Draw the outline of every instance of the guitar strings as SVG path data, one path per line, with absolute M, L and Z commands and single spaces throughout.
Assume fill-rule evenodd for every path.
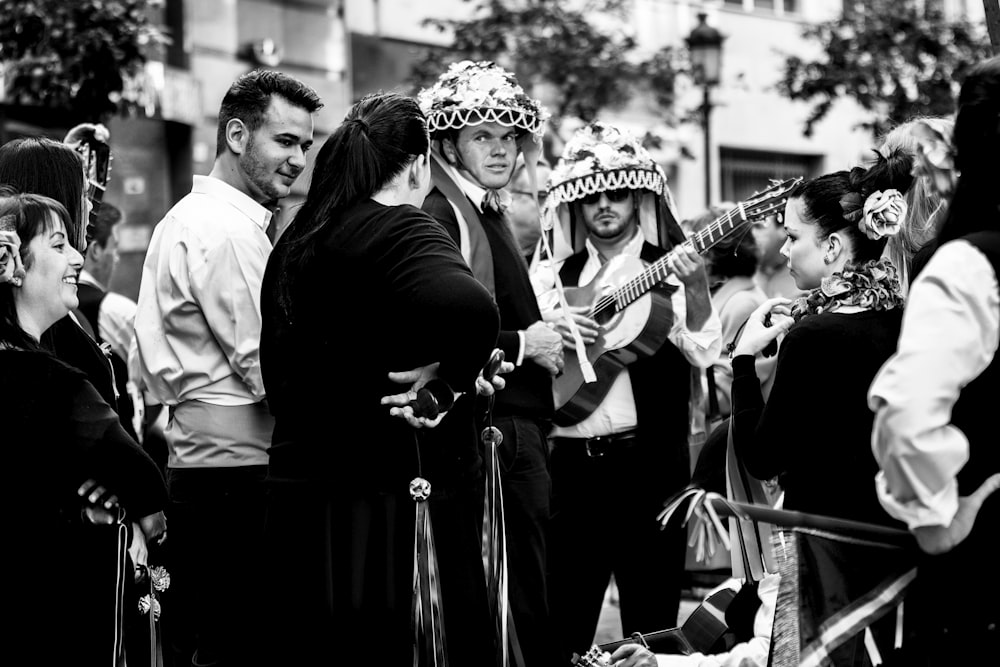
M 740 224 L 749 223 L 753 219 L 766 215 L 784 204 L 785 200 L 780 199 L 773 201 L 775 197 L 781 197 L 780 191 L 791 189 L 790 180 L 782 183 L 777 183 L 762 192 L 754 194 L 749 203 L 743 202 L 721 216 L 691 238 L 686 240 L 682 245 L 686 245 L 700 254 L 704 252 L 735 230 L 737 226 L 733 222 L 734 215 L 738 213 L 741 219 Z M 640 274 L 612 292 L 599 298 L 591 309 L 591 315 L 595 316 L 616 304 L 620 297 L 645 287 L 644 283 L 666 268 L 667 260 L 676 252 L 672 250 L 652 264 Z M 704 243 L 707 235 L 711 245 Z M 728 230 L 723 230 L 723 222 L 728 226 Z M 700 241 L 701 249 L 693 242 Z M 662 280 L 661 278 L 654 281 L 650 286 Z M 751 229 L 748 225 L 744 235 Z M 715 232 L 720 235 L 715 239 Z M 798 182 L 801 178 L 792 180 Z

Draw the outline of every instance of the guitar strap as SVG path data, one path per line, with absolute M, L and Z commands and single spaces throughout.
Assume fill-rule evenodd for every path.
M 436 152 L 432 151 L 430 162 L 432 183 L 458 210 L 464 220 L 470 249 L 469 265 L 478 281 L 482 284 L 495 296 L 495 283 L 492 251 L 479 215 L 475 208 L 466 195 L 448 173 Z M 459 224 L 460 234 L 463 227 Z

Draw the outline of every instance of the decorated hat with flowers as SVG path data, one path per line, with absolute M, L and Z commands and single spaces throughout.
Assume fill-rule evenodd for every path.
M 420 106 L 427 118 L 429 129 L 433 136 L 436 132 L 455 130 L 484 123 L 497 123 L 506 127 L 516 128 L 540 138 L 544 132 L 544 123 L 550 116 L 539 101 L 529 97 L 518 83 L 514 75 L 493 62 L 487 61 L 474 62 L 466 60 L 451 65 L 432 87 L 421 90 L 417 97 Z
M 663 195 L 667 178 L 662 169 L 635 137 L 617 128 L 599 121 L 594 121 L 576 132 L 566 145 L 563 154 L 549 179 L 547 205 L 553 206 L 574 201 L 593 193 L 618 189 L 647 190 L 656 195 Z

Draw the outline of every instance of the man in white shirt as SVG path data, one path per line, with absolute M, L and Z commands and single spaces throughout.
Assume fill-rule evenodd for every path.
M 593 640 L 605 590 L 613 573 L 618 587 L 624 633 L 652 632 L 676 625 L 685 555 L 685 531 L 678 525 L 662 530 L 655 518 L 666 500 L 685 487 L 690 478 L 688 439 L 691 367 L 706 368 L 718 357 L 721 347 L 721 323 L 711 304 L 704 264 L 697 252 L 680 245 L 685 237 L 676 222 L 664 172 L 635 138 L 598 121 L 576 132 L 550 178 L 547 205 L 562 224 L 554 252 L 560 280 L 564 287 L 602 285 L 607 308 L 597 314 L 590 299 L 582 306 L 572 306 L 572 317 L 589 352 L 606 345 L 607 352 L 592 359 L 599 381 L 570 388 L 563 384 L 578 361 L 567 354 L 565 378 L 556 378 L 556 427 L 552 433 L 553 524 L 551 560 L 553 617 L 559 622 L 563 652 L 584 654 Z M 562 335 L 567 352 L 575 351 L 574 339 L 554 289 L 538 295 L 544 315 Z M 540 261 L 534 269 L 536 290 L 556 285 L 551 261 Z M 625 334 L 638 321 L 645 333 Z
M 266 404 L 259 364 L 261 282 L 271 247 L 266 231 L 273 213 L 268 207 L 289 194 L 292 185 L 306 165 L 306 153 L 313 143 L 313 115 L 322 105 L 317 94 L 299 81 L 278 72 L 258 70 L 240 76 L 225 95 L 219 112 L 217 156 L 210 175 L 194 177 L 192 192 L 175 205 L 155 228 L 144 264 L 135 324 L 139 364 L 145 389 L 154 400 L 169 407 L 170 418 L 164 433 L 169 449 L 167 476 L 170 495 L 168 568 L 172 576 L 169 650 L 181 665 L 246 665 L 253 644 L 239 634 L 247 625 L 247 604 L 263 520 L 263 484 L 273 423 Z

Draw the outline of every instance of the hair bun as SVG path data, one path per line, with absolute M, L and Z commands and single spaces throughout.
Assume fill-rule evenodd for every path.
M 912 170 L 914 162 L 913 154 L 899 146 L 885 155 L 876 150 L 876 158 L 874 163 L 869 167 L 865 181 L 869 192 L 879 190 L 895 189 L 904 194 L 910 188 L 913 182 Z

